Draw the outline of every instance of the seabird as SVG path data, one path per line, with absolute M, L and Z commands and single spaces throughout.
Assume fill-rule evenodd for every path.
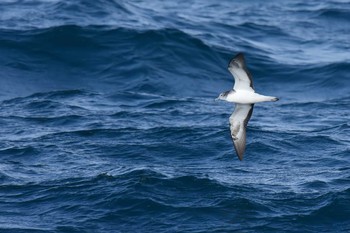
M 231 135 L 235 150 L 239 159 L 242 160 L 245 151 L 246 143 L 246 128 L 249 120 L 250 120 L 253 110 L 254 104 L 259 102 L 276 101 L 279 99 L 271 96 L 266 96 L 256 93 L 253 87 L 253 82 L 252 77 L 246 66 L 244 57 L 243 53 L 239 53 L 229 62 L 228 69 L 233 76 L 235 81 L 233 88 L 234 89 L 221 93 L 217 99 L 235 103 L 235 108 L 232 114 L 229 119 L 230 129 Z

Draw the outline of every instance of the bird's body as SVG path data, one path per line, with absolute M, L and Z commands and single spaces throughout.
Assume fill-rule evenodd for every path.
M 227 96 L 226 101 L 231 102 L 238 104 L 252 104 L 260 102 L 275 101 L 276 101 L 276 97 L 268 96 L 261 95 L 255 92 L 250 91 L 246 90 L 240 90 L 234 91 L 232 90 Z
M 255 103 L 273 101 L 277 101 L 278 98 L 270 96 L 261 95 L 255 92 L 253 85 L 252 77 L 246 66 L 243 53 L 238 53 L 230 62 L 228 68 L 232 75 L 234 76 L 235 82 L 233 89 L 220 94 L 219 99 L 234 103 L 236 104 L 235 110 L 229 118 L 231 135 L 235 149 L 239 159 L 242 161 L 246 145 L 246 128 L 252 114 L 254 105 Z

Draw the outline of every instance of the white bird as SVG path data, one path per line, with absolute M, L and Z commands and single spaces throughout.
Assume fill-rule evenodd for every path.
M 233 142 L 235 150 L 239 159 L 242 160 L 245 151 L 246 143 L 246 128 L 249 120 L 250 120 L 253 110 L 254 104 L 259 102 L 276 101 L 279 99 L 275 97 L 261 95 L 255 92 L 253 85 L 252 77 L 246 66 L 244 56 L 242 53 L 239 53 L 229 62 L 228 69 L 233 76 L 235 81 L 233 89 L 225 92 L 221 93 L 217 99 L 228 101 L 236 104 L 235 109 L 229 119 L 231 135 Z

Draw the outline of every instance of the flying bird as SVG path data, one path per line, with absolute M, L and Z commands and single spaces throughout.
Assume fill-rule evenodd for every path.
M 229 62 L 228 69 L 233 76 L 235 81 L 234 85 L 232 90 L 226 91 L 221 93 L 217 99 L 235 103 L 235 107 L 234 111 L 230 117 L 229 120 L 231 136 L 234 146 L 236 152 L 239 160 L 242 160 L 244 155 L 246 144 L 246 128 L 249 120 L 250 120 L 253 110 L 254 104 L 260 102 L 278 101 L 278 98 L 270 96 L 266 96 L 256 93 L 253 86 L 253 82 L 252 77 L 246 66 L 244 57 L 243 53 L 239 53 Z

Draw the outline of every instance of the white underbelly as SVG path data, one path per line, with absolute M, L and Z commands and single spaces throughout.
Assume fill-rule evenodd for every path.
M 242 104 L 251 104 L 259 102 L 270 101 L 271 101 L 270 99 L 271 97 L 258 94 L 258 93 L 247 91 L 242 90 L 240 91 L 236 91 L 233 95 L 229 95 L 227 99 L 227 101 Z

